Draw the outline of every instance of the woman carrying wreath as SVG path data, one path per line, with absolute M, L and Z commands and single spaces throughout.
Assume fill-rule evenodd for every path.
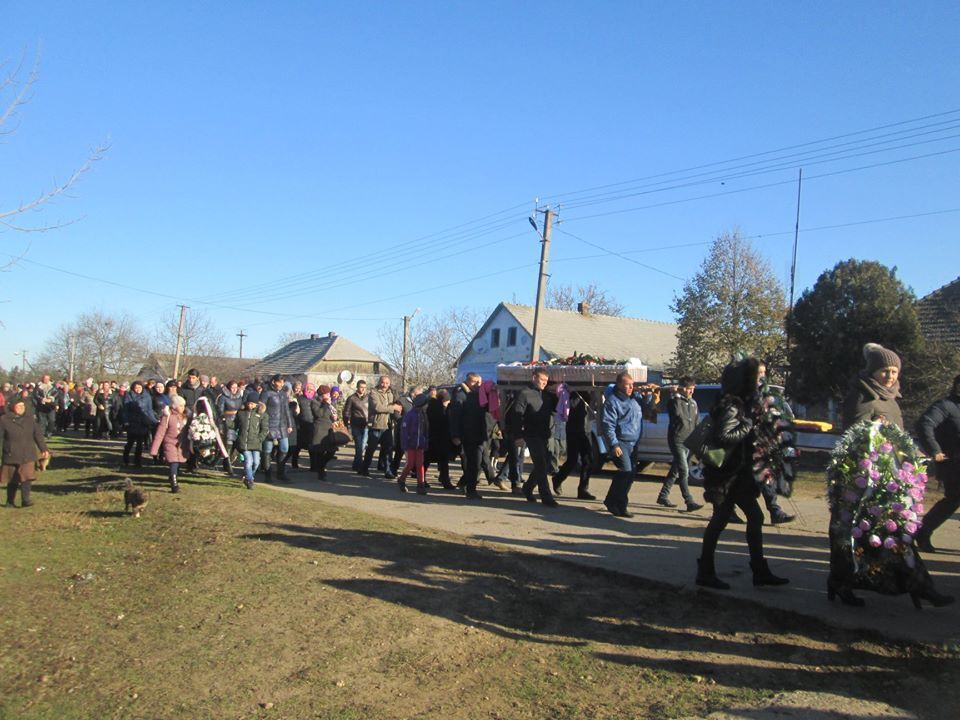
M 923 599 L 938 607 L 952 603 L 954 598 L 938 593 L 914 543 L 914 537 L 922 524 L 924 491 L 927 479 L 919 454 L 910 436 L 902 430 L 902 415 L 898 404 L 901 361 L 895 352 L 870 342 L 863 349 L 865 365 L 854 382 L 844 404 L 844 433 L 833 452 L 827 473 L 828 497 L 830 508 L 830 573 L 827 584 L 828 600 L 838 596 L 846 605 L 863 606 L 865 601 L 853 593 L 854 588 L 868 589 L 885 594 L 909 593 L 917 609 Z
M 761 362 L 753 357 L 729 363 L 724 369 L 721 378 L 721 398 L 710 414 L 713 425 L 710 447 L 724 449 L 724 459 L 719 468 L 704 463 L 704 497 L 714 505 L 712 516 L 705 530 L 696 578 L 696 585 L 722 590 L 730 589 L 730 585 L 718 578 L 715 571 L 714 555 L 720 535 L 730 520 L 734 506 L 739 506 L 746 516 L 746 532 L 754 586 L 774 586 L 787 584 L 788 580 L 772 573 L 764 557 L 762 535 L 763 515 L 757 500 L 760 494 L 759 483 L 754 471 L 754 455 L 757 439 L 755 426 L 752 414 L 758 399 Z

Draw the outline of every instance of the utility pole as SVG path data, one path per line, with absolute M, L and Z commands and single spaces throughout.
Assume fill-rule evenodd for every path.
M 539 362 L 540 349 L 539 336 L 539 321 L 544 302 L 548 273 L 548 263 L 551 231 L 554 214 L 548 207 L 544 212 L 545 217 L 543 234 L 541 238 L 542 243 L 536 302 L 535 308 L 531 348 L 531 363 Z M 535 228 L 537 224 L 531 219 Z
M 241 329 L 237 335 L 240 339 L 239 350 L 239 358 L 242 359 L 243 357 L 243 339 L 248 335 Z
M 22 358 L 21 366 L 21 370 L 24 374 L 24 379 L 26 378 L 27 366 L 27 350 L 22 350 L 17 354 L 20 354 Z
M 173 379 L 179 378 L 179 369 L 181 357 L 182 343 L 185 320 L 185 313 L 189 306 L 179 305 L 180 313 L 175 356 Z
M 74 380 L 76 349 L 76 335 L 72 334 L 68 336 L 69 348 L 69 370 L 68 379 L 71 384 Z
M 419 313 L 420 309 L 418 306 L 412 315 L 402 317 L 404 326 L 403 333 L 402 367 L 401 376 L 401 393 L 406 391 L 408 363 L 408 350 L 410 343 L 410 323 L 415 316 Z
M 791 345 L 790 328 L 790 323 L 794 309 L 795 291 L 795 278 L 797 261 L 799 226 L 801 202 L 802 176 L 802 168 L 799 168 L 798 179 L 795 230 L 790 278 L 790 287 L 789 304 L 785 335 L 785 339 L 787 358 L 787 370 L 788 374 L 790 370 L 789 361 L 789 357 Z

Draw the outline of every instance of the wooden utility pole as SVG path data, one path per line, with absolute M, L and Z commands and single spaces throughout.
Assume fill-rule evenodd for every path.
M 531 363 L 539 362 L 540 349 L 539 336 L 539 321 L 544 302 L 548 273 L 548 264 L 551 230 L 554 214 L 548 207 L 544 212 L 545 217 L 543 234 L 541 238 L 542 245 L 536 299 L 531 348 Z
M 185 313 L 189 306 L 179 305 L 180 313 L 175 356 L 174 372 L 173 377 L 175 379 L 179 378 L 179 374 L 183 335 L 185 320 Z
M 408 360 L 408 350 L 410 343 L 410 323 L 415 316 L 419 313 L 420 309 L 418 306 L 412 315 L 402 317 L 404 325 L 403 334 L 402 368 L 401 373 L 401 393 L 406 391 Z
M 242 359 L 243 357 L 243 339 L 248 335 L 241 329 L 237 335 L 240 339 L 239 346 L 239 358 Z

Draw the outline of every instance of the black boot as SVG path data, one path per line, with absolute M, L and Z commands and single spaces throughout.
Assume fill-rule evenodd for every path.
M 6 507 L 11 508 L 15 507 L 15 499 L 17 490 L 19 486 L 19 481 L 15 481 L 11 479 L 7 487 L 6 497 L 7 501 Z
M 176 475 L 170 478 L 170 485 L 171 493 L 175 494 L 179 492 L 179 486 Z
M 865 601 L 853 593 L 852 589 L 828 577 L 827 586 L 827 596 L 829 601 L 833 601 L 838 595 L 843 604 L 855 607 L 861 607 L 865 606 Z
M 714 589 L 723 590 L 729 590 L 731 586 L 718 578 L 716 575 L 714 565 L 712 559 L 705 561 L 701 558 L 697 559 L 698 569 L 695 581 L 697 585 Z
M 279 481 L 284 483 L 289 482 L 286 473 L 285 465 L 285 461 L 281 461 L 278 465 L 277 477 Z
M 761 560 L 758 564 L 751 561 L 750 566 L 753 572 L 753 586 L 778 586 L 788 584 L 789 579 L 775 576 L 770 570 L 766 560 Z
M 21 507 L 24 508 L 34 505 L 31 499 L 31 489 L 32 481 L 23 481 L 20 488 L 21 494 Z
M 955 600 L 953 596 L 948 596 L 940 594 L 930 586 L 918 590 L 911 591 L 911 598 L 915 607 L 919 610 L 922 606 L 921 599 L 926 600 L 935 607 L 943 607 L 952 604 Z M 24 483 L 25 486 L 30 483 Z

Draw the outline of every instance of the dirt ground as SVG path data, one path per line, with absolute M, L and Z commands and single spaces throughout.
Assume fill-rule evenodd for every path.
M 123 515 L 114 445 L 57 441 L 58 465 L 37 485 L 35 508 L 1 510 L 0 603 L 4 609 L 0 677 L 0 718 L 521 718 L 838 717 L 954 718 L 960 657 L 952 650 L 888 639 L 877 633 L 843 630 L 794 613 L 704 592 L 680 593 L 668 585 L 557 560 L 259 487 L 250 493 L 213 471 L 185 478 L 179 496 L 164 492 L 161 469 L 147 468 L 134 476 L 151 493 L 148 508 L 140 520 Z

